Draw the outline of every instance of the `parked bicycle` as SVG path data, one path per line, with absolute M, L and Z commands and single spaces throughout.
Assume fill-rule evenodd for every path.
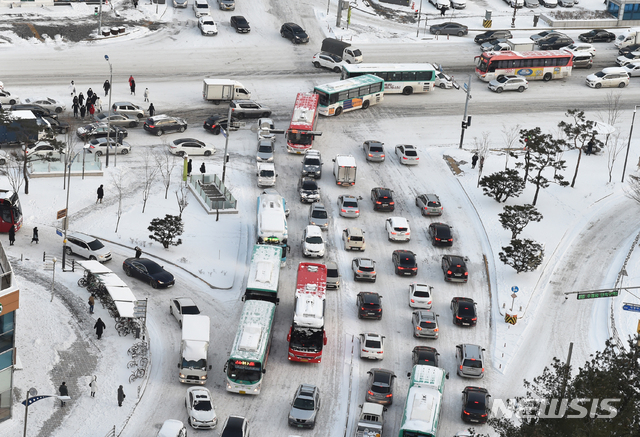
M 133 371 L 129 378 L 129 382 L 131 383 L 137 379 L 140 378 L 144 377 L 145 373 L 145 369 L 140 367 L 139 367 Z

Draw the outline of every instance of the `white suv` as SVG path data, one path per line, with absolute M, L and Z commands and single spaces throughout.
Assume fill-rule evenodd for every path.
M 612 67 L 610 68 L 606 68 L 599 72 L 594 74 L 588 75 L 586 79 L 586 83 L 589 87 L 598 89 L 604 87 L 616 87 L 623 88 L 629 84 L 629 74 L 622 68 Z
M 210 15 L 209 8 L 209 6 L 207 0 L 194 0 L 193 7 L 195 14 L 196 17 L 198 18 L 204 15 Z
M 417 308 L 430 310 L 432 307 L 432 293 L 433 287 L 427 284 L 411 283 L 409 289 L 409 306 L 412 308 Z
M 324 257 L 325 253 L 325 247 L 324 238 L 320 227 L 313 225 L 307 225 L 303 234 L 302 245 L 303 255 L 307 257 Z
M 408 220 L 402 217 L 391 217 L 386 220 L 385 224 L 385 228 L 387 232 L 389 241 L 403 241 L 407 242 L 410 241 L 410 234 L 411 234 Z
M 340 73 L 342 70 L 342 65 L 344 65 L 344 62 L 341 57 L 333 54 L 324 52 L 314 54 L 312 61 L 312 64 L 317 68 L 323 67 L 332 70 L 336 73 Z
M 105 262 L 111 260 L 111 252 L 105 247 L 101 241 L 93 237 L 79 233 L 67 233 L 67 244 L 65 247 L 65 251 L 67 255 L 75 254 L 91 260 L 95 260 L 101 262 Z
M 512 75 L 506 75 L 491 81 L 488 86 L 489 89 L 495 92 L 500 93 L 504 91 L 515 91 L 522 92 L 528 89 L 528 81 L 523 77 Z

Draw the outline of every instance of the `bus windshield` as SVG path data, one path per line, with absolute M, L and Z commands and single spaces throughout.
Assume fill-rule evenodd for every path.
M 314 136 L 301 132 L 297 132 L 289 131 L 287 134 L 287 139 L 289 142 L 301 145 L 311 145 L 313 141 Z
M 228 362 L 227 377 L 231 380 L 235 382 L 241 381 L 256 382 L 260 381 L 262 375 L 260 362 L 253 362 L 230 359 Z
M 290 343 L 290 347 L 296 351 L 313 352 L 318 352 L 322 350 L 323 342 L 323 329 L 301 328 L 293 329 Z

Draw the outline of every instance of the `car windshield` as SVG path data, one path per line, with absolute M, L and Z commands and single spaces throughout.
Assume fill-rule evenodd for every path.
M 434 354 L 431 352 L 424 351 L 419 353 L 418 357 L 418 361 L 421 362 L 433 362 L 435 361 Z
M 183 358 L 181 367 L 184 369 L 186 368 L 195 369 L 205 369 L 206 367 L 206 359 L 194 360 L 188 360 L 184 359 Z
M 192 305 L 190 306 L 182 306 L 181 310 L 183 315 L 186 314 L 192 315 L 196 315 L 200 314 L 200 312 L 196 305 Z
M 314 401 L 311 399 L 303 398 L 299 397 L 295 399 L 293 406 L 294 408 L 302 410 L 313 410 L 314 408 Z
M 381 343 L 379 340 L 375 340 L 367 339 L 365 343 L 365 347 L 369 348 L 373 348 L 380 349 L 381 347 Z
M 354 242 L 359 242 L 363 241 L 363 238 L 360 236 L 351 236 L 349 239 Z
M 381 152 L 383 151 L 383 147 L 378 145 L 371 145 L 369 149 L 372 152 Z
M 260 145 L 258 151 L 262 153 L 272 153 L 273 151 L 273 147 L 270 145 Z
M 315 181 L 313 180 L 304 180 L 302 184 L 302 189 L 305 190 L 315 190 L 317 189 L 317 185 Z
M 89 248 L 92 250 L 98 250 L 104 248 L 104 245 L 98 240 L 96 239 L 88 243 Z
M 596 77 L 601 78 L 605 76 L 605 73 L 601 71 L 597 73 L 595 73 L 595 75 Z
M 312 217 L 315 218 L 326 219 L 328 216 L 326 210 L 319 210 L 317 209 L 312 212 Z
M 158 264 L 152 263 L 147 263 L 149 264 L 145 264 L 145 266 L 150 274 L 153 274 L 158 273 L 163 271 L 163 270 Z
M 374 268 L 371 266 L 367 266 L 359 265 L 358 267 L 360 271 L 370 272 L 374 271 Z
M 260 172 L 260 176 L 263 177 L 273 177 L 275 176 L 275 172 L 272 170 L 261 170 Z
M 310 244 L 322 244 L 323 242 L 322 237 L 320 236 L 308 236 L 304 241 Z
M 308 158 L 306 159 L 305 160 L 305 165 L 319 166 L 320 164 L 320 160 L 316 158 Z
M 409 230 L 405 227 L 396 227 L 393 229 L 397 232 L 399 232 L 404 233 L 408 231 Z
M 210 411 L 212 408 L 211 402 L 208 400 L 204 400 L 202 401 L 196 401 L 193 406 L 194 410 L 199 411 Z
M 482 364 L 481 361 L 477 360 L 470 359 L 466 359 L 463 361 L 463 365 L 464 367 L 477 368 L 482 368 Z
M 351 208 L 357 208 L 358 206 L 357 202 L 355 201 L 344 201 L 343 204 L 344 207 Z

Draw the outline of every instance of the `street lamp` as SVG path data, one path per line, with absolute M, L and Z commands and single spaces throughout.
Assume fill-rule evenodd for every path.
M 112 64 L 110 63 L 108 55 L 105 55 L 104 58 L 108 62 L 110 70 L 110 75 L 109 84 L 110 82 L 109 99 L 107 116 L 107 123 L 108 127 L 107 131 L 106 152 L 106 162 L 105 167 L 109 167 L 109 158 L 110 136 L 110 126 L 111 104 L 111 98 L 113 90 L 112 71 Z M 117 145 L 116 147 L 116 154 L 117 152 Z
M 65 211 L 64 224 L 63 252 L 62 257 L 62 267 L 64 272 L 66 265 L 67 234 L 68 232 L 69 208 L 70 182 L 71 178 L 71 170 L 73 162 L 79 154 L 79 152 L 69 159 L 67 173 L 68 180 L 67 181 L 67 190 Z M 53 259 L 54 265 L 54 279 L 55 277 L 55 266 L 56 258 Z M 53 298 L 53 282 L 52 284 L 52 300 Z M 71 152 L 70 147 L 67 151 Z
M 624 163 L 621 182 L 624 182 L 625 173 L 627 164 L 630 147 L 634 123 L 637 109 L 640 105 L 635 105 L 634 108 L 630 131 L 626 153 Z
M 225 142 L 225 149 L 223 159 L 223 164 L 222 183 L 224 184 L 226 173 L 226 166 L 228 159 L 228 154 L 227 156 L 229 137 L 231 128 L 232 110 L 231 104 L 230 103 L 228 113 L 227 126 L 225 134 L 226 141 Z

